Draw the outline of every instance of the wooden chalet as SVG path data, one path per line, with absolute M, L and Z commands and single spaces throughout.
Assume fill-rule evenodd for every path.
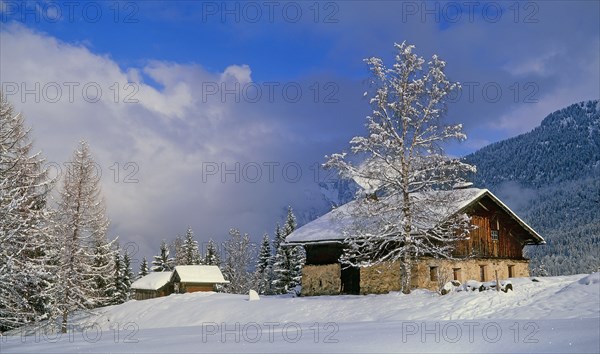
M 176 266 L 173 274 L 172 281 L 176 293 L 186 293 L 202 291 L 216 291 L 216 284 L 225 284 L 230 282 L 225 280 L 218 266 L 198 265 L 186 265 L 182 266 Z
M 187 265 L 185 266 L 176 266 L 173 272 L 152 272 L 134 282 L 131 286 L 136 300 L 142 300 L 169 295 L 173 293 L 188 293 L 202 291 L 216 291 L 216 284 L 224 284 L 229 282 L 225 280 L 218 266 L 196 265 Z
M 477 226 L 471 231 L 468 239 L 457 242 L 453 255 L 458 260 L 436 259 L 429 257 L 422 257 L 413 268 L 411 283 L 414 288 L 438 289 L 441 281 L 457 280 L 463 282 L 471 279 L 481 281 L 494 280 L 497 272 L 499 279 L 529 276 L 528 260 L 523 256 L 523 246 L 528 245 L 537 245 L 545 243 L 544 239 L 487 189 L 465 188 L 455 191 L 461 195 L 460 202 L 447 208 L 448 217 L 457 213 L 465 213 L 470 216 L 472 225 Z M 346 267 L 340 264 L 339 259 L 344 249 L 344 231 L 351 222 L 347 209 L 354 202 L 350 202 L 315 220 L 299 228 L 286 238 L 286 243 L 293 245 L 303 245 L 307 255 L 302 278 L 302 295 L 362 294 L 381 293 L 400 290 L 400 266 L 399 262 L 361 268 Z
M 134 298 L 137 300 L 142 300 L 171 295 L 170 294 L 174 291 L 171 279 L 174 272 L 152 272 L 134 282 L 131 286 L 131 288 L 134 292 Z

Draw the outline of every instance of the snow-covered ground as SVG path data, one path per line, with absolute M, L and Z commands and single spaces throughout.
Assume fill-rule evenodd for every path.
M 430 291 L 418 290 L 409 295 L 394 293 L 383 295 L 299 297 L 273 296 L 263 297 L 258 301 L 248 301 L 248 296 L 213 293 L 193 293 L 140 301 L 131 301 L 126 304 L 99 309 L 95 315 L 81 316 L 76 319 L 81 325 L 73 326 L 70 333 L 62 335 L 47 334 L 42 329 L 35 335 L 0 338 L 0 353 L 130 353 L 261 352 L 446 352 L 467 353 L 471 352 L 600 353 L 600 272 L 589 275 L 581 275 L 539 278 L 539 283 L 527 278 L 512 279 L 514 292 L 459 292 L 441 296 Z

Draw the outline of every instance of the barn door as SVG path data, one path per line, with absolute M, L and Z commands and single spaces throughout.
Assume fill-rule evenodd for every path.
M 351 267 L 341 269 L 341 281 L 342 285 L 341 294 L 347 294 L 358 295 L 360 292 L 360 272 L 359 268 Z

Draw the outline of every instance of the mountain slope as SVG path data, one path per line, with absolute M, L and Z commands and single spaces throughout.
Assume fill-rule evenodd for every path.
M 586 176 L 597 175 L 600 170 L 600 104 L 597 100 L 575 104 L 550 114 L 542 121 L 541 125 L 530 132 L 516 137 L 492 144 L 468 156 L 467 160 L 476 164 L 479 170 L 476 176 L 476 182 L 490 186 L 496 186 L 505 181 L 519 181 L 523 186 L 534 187 L 550 186 L 563 181 L 571 181 Z
M 549 243 L 545 246 L 528 248 L 527 253 L 532 259 L 532 265 L 539 272 L 543 266 L 552 275 L 581 273 L 597 270 L 600 265 L 598 258 L 600 243 L 600 102 L 596 100 L 578 103 L 552 113 L 543 120 L 540 126 L 528 133 L 487 146 L 464 158 L 477 166 L 478 171 L 474 178 L 475 184 L 493 191 L 543 235 Z

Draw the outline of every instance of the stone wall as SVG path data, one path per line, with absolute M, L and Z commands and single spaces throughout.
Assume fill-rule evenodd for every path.
M 301 292 L 302 296 L 327 295 L 333 295 L 340 294 L 341 288 L 341 268 L 340 264 L 330 264 L 326 265 L 304 265 L 302 272 L 302 288 Z
M 388 263 L 390 262 L 370 267 L 360 268 L 360 294 L 377 294 L 388 293 L 391 291 L 400 291 L 400 263 Z
M 454 279 L 455 272 L 458 281 L 463 282 L 468 280 L 487 281 L 495 280 L 495 272 L 498 271 L 498 280 L 504 280 L 509 278 L 509 266 L 512 266 L 512 277 L 525 277 L 529 276 L 528 260 L 498 259 L 472 259 L 457 261 L 423 258 L 417 264 L 413 269 L 413 284 L 420 288 L 426 288 L 432 290 L 439 290 L 440 284 Z M 481 280 L 481 266 L 484 266 L 484 278 Z M 432 275 L 432 267 L 439 267 L 434 270 Z
M 512 266 L 512 277 L 529 277 L 528 260 L 498 259 L 472 259 L 456 261 L 427 258 L 423 258 L 413 267 L 411 283 L 413 288 L 425 288 L 430 290 L 437 291 L 441 284 L 454 279 L 455 269 L 457 278 L 461 283 L 470 280 L 481 281 L 481 266 L 484 266 L 484 281 L 490 281 L 495 280 L 495 273 L 497 269 L 499 280 L 506 280 L 509 276 L 509 266 Z M 341 288 L 341 264 L 329 264 L 327 265 L 305 265 L 303 269 L 302 284 L 302 296 L 327 295 L 333 295 L 340 294 Z M 385 263 L 380 265 L 360 269 L 360 294 L 376 294 L 387 293 L 391 291 L 400 291 L 400 263 Z

